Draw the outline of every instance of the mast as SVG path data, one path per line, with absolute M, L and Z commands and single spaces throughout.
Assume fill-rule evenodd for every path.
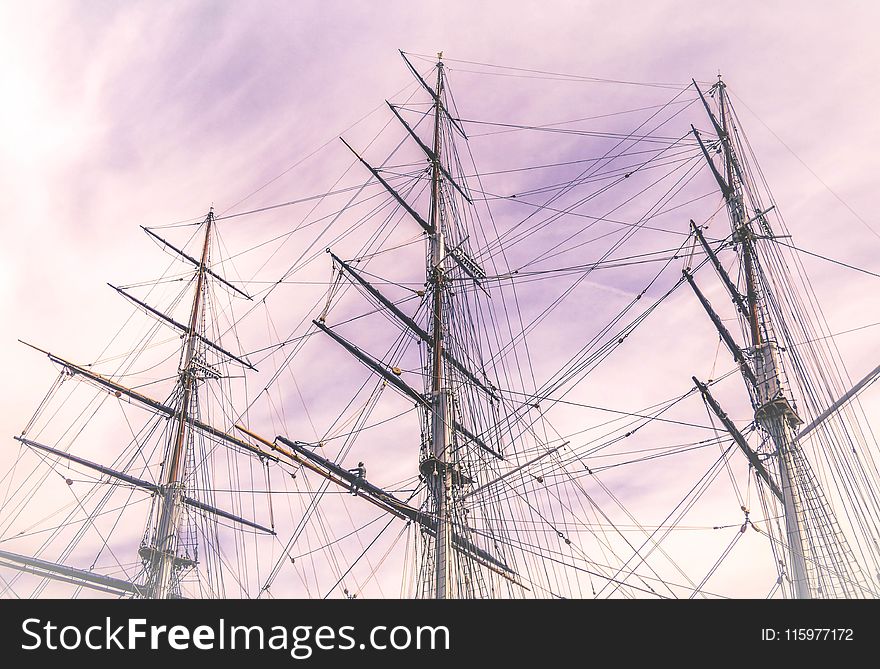
M 443 357 L 445 243 L 442 226 L 440 182 L 441 170 L 440 154 L 441 148 L 440 120 L 443 79 L 442 51 L 438 56 L 434 112 L 434 123 L 430 225 L 432 229 L 429 280 L 433 286 L 432 375 L 432 410 L 431 429 L 434 472 L 430 478 L 431 492 L 435 499 L 437 522 L 434 562 L 435 572 L 435 598 L 444 599 L 451 597 L 452 572 L 450 560 L 451 524 L 450 512 L 451 476 L 447 461 L 449 394 L 444 384 Z
M 190 420 L 190 408 L 197 391 L 196 377 L 194 367 L 196 348 L 201 336 L 201 327 L 204 305 L 205 277 L 208 271 L 209 252 L 214 215 L 212 207 L 206 219 L 205 233 L 188 328 L 184 341 L 182 359 L 178 379 L 179 407 L 174 431 L 166 449 L 162 478 L 159 490 L 157 521 L 151 544 L 141 549 L 141 555 L 149 560 L 148 569 L 148 590 L 150 598 L 163 599 L 176 596 L 176 576 L 180 569 L 193 564 L 192 560 L 178 555 L 180 511 L 183 503 L 183 471 L 190 434 L 188 427 Z
M 746 287 L 747 316 L 755 367 L 755 420 L 771 438 L 778 463 L 788 550 L 788 559 L 794 597 L 800 599 L 812 598 L 807 575 L 805 538 L 800 517 L 803 512 L 803 505 L 798 489 L 793 480 L 796 472 L 794 430 L 802 422 L 793 408 L 794 403 L 783 381 L 783 371 L 779 365 L 777 343 L 770 337 L 762 337 L 762 323 L 768 334 L 773 331 L 767 306 L 759 288 L 754 260 L 754 234 L 746 216 L 743 190 L 742 173 L 732 146 L 728 128 L 728 117 L 724 82 L 719 78 L 718 87 L 726 172 L 732 195 L 727 202 L 735 238 L 741 244 L 741 256 Z
M 472 204 L 466 185 L 457 183 L 443 162 L 442 151 L 455 149 L 451 141 L 446 147 L 443 132 L 455 130 L 466 136 L 443 104 L 445 82 L 442 54 L 438 54 L 436 82 L 431 88 L 418 76 L 434 102 L 427 113 L 433 115 L 432 138 L 425 142 L 390 101 L 388 107 L 428 160 L 430 179 L 430 212 L 424 217 L 374 168 L 344 140 L 346 146 L 408 215 L 419 224 L 426 236 L 425 285 L 430 318 L 424 328 L 347 263 L 327 249 L 337 266 L 376 303 L 399 321 L 408 333 L 429 346 L 424 367 L 424 393 L 417 390 L 400 378 L 401 370 L 370 355 L 326 325 L 323 316 L 312 323 L 390 385 L 423 409 L 423 430 L 419 453 L 419 473 L 428 493 L 424 508 L 422 564 L 420 596 L 441 599 L 467 597 L 484 587 L 482 575 L 473 567 L 477 564 L 520 586 L 503 562 L 492 557 L 469 538 L 471 530 L 465 521 L 462 488 L 475 482 L 463 471 L 463 461 L 471 465 L 470 452 L 478 450 L 500 461 L 507 459 L 486 435 L 494 433 L 478 421 L 462 424 L 453 387 L 473 388 L 491 402 L 500 402 L 496 386 L 470 369 L 467 350 L 450 347 L 451 321 L 455 314 L 451 284 L 458 269 L 486 293 L 481 283 L 486 272 L 461 248 L 468 238 L 459 241 L 455 208 L 444 207 L 444 198 L 461 198 Z M 466 401 L 472 400 L 464 390 Z
M 748 219 L 744 200 L 746 182 L 732 142 L 729 130 L 729 113 L 724 82 L 720 78 L 716 85 L 721 121 L 719 125 L 698 85 L 694 83 L 720 141 L 725 163 L 724 177 L 716 170 L 698 132 L 694 128 L 694 134 L 725 197 L 734 240 L 739 246 L 739 253 L 746 291 L 744 309 L 741 314 L 750 345 L 746 352 L 752 357 L 754 373 L 746 377 L 755 414 L 755 422 L 768 437 L 777 463 L 784 517 L 788 564 L 793 596 L 799 599 L 808 599 L 821 594 L 821 590 L 813 591 L 807 565 L 807 555 L 817 537 L 808 538 L 806 513 L 817 505 L 826 506 L 797 443 L 796 430 L 803 421 L 797 414 L 794 401 L 786 384 L 768 304 L 758 274 L 756 263 L 755 235 L 750 223 L 758 219 L 769 235 L 769 229 L 763 212 L 758 211 L 754 218 Z M 834 527 L 815 528 L 826 542 L 836 543 L 842 541 Z M 822 510 L 826 526 L 832 518 L 830 507 Z M 849 593 L 851 584 L 841 579 L 844 591 Z M 845 563 L 838 567 L 845 570 Z

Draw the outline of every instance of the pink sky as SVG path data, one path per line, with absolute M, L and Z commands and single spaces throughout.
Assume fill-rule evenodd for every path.
M 0 422 L 9 454 L 18 450 L 10 436 L 19 433 L 56 373 L 48 361 L 15 342 L 20 337 L 75 361 L 92 361 L 131 311 L 104 283 L 130 283 L 156 275 L 167 263 L 139 228 L 201 216 L 211 204 L 220 213 L 325 144 L 412 81 L 396 50 L 535 69 L 633 81 L 682 83 L 723 73 L 762 167 L 799 246 L 879 273 L 876 205 L 878 73 L 875 29 L 880 11 L 873 3 L 740 2 L 728 13 L 707 2 L 444 2 L 429 10 L 413 2 L 34 3 L 0 6 L 0 80 L 4 93 L 0 111 L 6 139 L 0 161 L 0 217 L 5 235 L 0 252 L 0 310 L 3 316 L 0 362 L 9 379 L 0 392 Z M 709 376 L 716 341 L 707 322 L 691 326 L 703 339 L 689 347 L 676 344 L 685 313 L 698 314 L 691 300 L 681 300 L 662 324 L 668 331 L 657 343 L 670 346 L 661 367 L 647 368 L 635 357 L 596 378 L 606 405 L 632 409 L 647 403 L 656 387 L 687 388 L 691 374 Z M 833 333 L 875 323 L 880 310 L 876 278 L 807 258 L 805 262 Z M 581 115 L 566 106 L 575 95 L 615 109 L 617 89 L 595 84 L 568 84 L 553 89 L 554 99 L 533 100 L 524 92 L 514 107 L 495 110 L 493 121 L 551 122 Z M 333 143 L 312 159 L 330 167 L 296 169 L 238 209 L 320 192 L 349 164 L 345 151 Z M 839 336 L 838 344 L 854 379 L 877 365 L 879 327 Z M 489 114 L 483 82 L 451 65 L 457 104 L 482 118 Z M 230 240 L 264 239 L 264 229 L 253 223 L 228 233 Z M 266 219 L 272 230 L 292 227 L 301 209 Z M 863 395 L 869 416 L 877 416 L 880 397 L 875 387 Z M 552 346 L 559 332 L 549 327 L 537 333 L 536 346 Z M 736 574 L 729 574 L 729 590 L 753 596 L 767 584 L 737 590 Z M 345 134 L 360 148 L 370 133 L 361 126 Z M 327 278 L 328 267 L 315 267 L 314 276 Z M 827 187 L 868 223 L 860 222 Z M 538 366 L 552 372 L 552 358 Z M 500 157 L 476 155 L 489 164 Z M 369 122 L 387 122 L 381 112 Z M 639 389 L 626 380 L 640 377 Z M 0 453 L 3 470 L 10 455 Z

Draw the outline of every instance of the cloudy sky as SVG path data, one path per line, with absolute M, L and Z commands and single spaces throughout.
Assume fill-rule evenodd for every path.
M 1 364 L 9 380 L 0 389 L 0 425 L 5 435 L 18 434 L 55 375 L 49 363 L 15 341 L 24 338 L 73 360 L 92 360 L 131 310 L 103 284 L 132 282 L 155 274 L 145 261 L 166 262 L 138 228 L 199 217 L 212 205 L 217 211 L 238 210 L 322 191 L 333 168 L 309 170 L 310 161 L 324 159 L 345 169 L 348 157 L 328 143 L 413 82 L 397 50 L 429 55 L 441 50 L 448 58 L 628 81 L 686 83 L 692 76 L 705 82 L 721 71 L 740 105 L 740 117 L 800 246 L 879 273 L 880 227 L 876 209 L 878 71 L 875 31 L 880 9 L 866 2 L 739 2 L 732 11 L 707 2 L 442 2 L 324 2 L 55 2 L 3 3 L 0 7 L 0 114 L 5 139 L 0 160 L 0 220 L 4 234 L 0 252 Z M 806 258 L 833 333 L 880 321 L 878 279 Z M 549 122 L 576 116 L 564 107 L 573 92 L 560 85 L 538 106 L 524 96 L 515 108 L 500 110 L 494 120 Z M 854 378 L 875 366 L 879 327 L 842 335 L 837 341 Z M 664 361 L 663 371 L 681 367 L 685 386 L 691 373 L 708 374 L 709 363 L 693 363 L 686 351 Z M 452 67 L 458 104 L 479 96 L 481 83 Z M 557 118 L 528 117 L 529 110 L 559 107 Z M 625 402 L 629 390 L 619 383 L 605 397 Z M 266 224 L 284 227 L 297 215 L 291 212 Z M 597 99 L 618 94 L 597 86 L 588 93 Z M 244 199 L 281 174 L 269 189 Z M 660 377 L 646 380 L 645 387 L 664 383 Z M 346 135 L 366 140 L 357 127 Z M 865 401 L 877 407 L 876 389 Z M 242 232 L 260 239 L 264 230 Z

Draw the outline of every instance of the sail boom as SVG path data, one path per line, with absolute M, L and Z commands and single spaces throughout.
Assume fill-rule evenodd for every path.
M 160 486 L 156 484 L 138 478 L 74 455 L 16 435 L 16 440 L 28 446 L 68 460 L 99 472 L 119 479 L 125 482 L 155 493 L 160 492 Z M 183 503 L 201 510 L 254 528 L 273 535 L 275 532 L 263 526 L 220 509 L 206 504 L 190 497 L 183 497 Z
M 258 371 L 256 367 L 245 359 L 241 357 L 237 356 L 198 333 L 196 333 L 195 337 L 211 348 L 243 366 L 244 367 L 252 371 L 256 372 Z
M 760 478 L 766 482 L 775 496 L 781 501 L 783 500 L 782 492 L 772 478 L 755 451 L 751 449 L 743 435 L 736 427 L 711 394 L 707 386 L 695 378 L 691 377 L 707 403 L 744 453 Z
M 710 246 L 698 226 L 691 220 L 690 222 L 692 230 L 721 278 L 732 298 L 740 310 L 741 314 L 748 314 L 748 308 L 742 295 L 737 289 L 729 275 L 724 269 L 716 253 Z
M 729 331 L 724 325 L 720 318 L 696 284 L 690 272 L 683 270 L 683 274 L 689 284 L 718 331 L 721 338 L 730 351 L 748 381 L 753 387 L 757 387 L 758 382 L 753 370 L 744 356 L 741 348 L 737 345 Z
M 257 456 L 266 459 L 277 462 L 278 458 L 273 455 L 253 446 L 250 444 L 219 429 L 198 420 L 191 420 L 190 425 L 197 429 L 212 435 L 232 445 L 236 446 Z
M 358 273 L 349 265 L 330 252 L 331 256 L 340 266 L 346 272 L 360 284 L 378 301 L 390 311 L 414 333 L 422 340 L 428 344 L 433 345 L 433 338 L 411 318 L 404 313 L 398 307 Z M 471 381 L 494 399 L 498 399 L 497 394 L 487 386 L 472 372 L 444 348 L 442 352 L 444 358 Z
M 146 227 L 140 226 L 144 231 L 162 244 L 182 257 L 197 267 L 201 267 L 201 262 L 170 243 Z M 206 267 L 204 269 L 205 273 L 211 276 L 241 296 L 249 300 L 254 299 L 249 295 L 212 270 Z
M 213 506 L 207 504 L 190 497 L 182 497 L 183 503 L 191 507 L 199 509 L 207 513 L 221 517 L 232 521 L 258 530 L 271 535 L 276 535 L 275 531 L 259 524 Z
M 280 449 L 277 445 L 272 447 L 286 454 L 289 459 L 324 478 L 338 486 L 343 487 L 350 486 L 350 481 L 340 478 L 329 471 L 320 467 L 313 459 L 324 460 L 315 454 L 304 451 L 296 446 L 300 442 L 294 442 L 280 436 L 276 440 L 292 447 L 294 451 Z M 392 505 L 386 500 L 381 500 L 370 494 L 361 494 L 359 496 L 386 512 L 391 513 L 404 520 L 414 520 L 414 515 L 421 512 L 401 502 L 400 505 Z M 239 426 L 239 428 L 247 432 L 247 430 Z
M 423 87 L 431 96 L 435 103 L 439 104 L 441 110 L 456 130 L 461 134 L 463 138 L 468 139 L 464 130 L 457 119 L 452 116 L 443 104 L 434 90 L 428 84 L 411 63 L 402 50 L 398 50 L 401 56 L 414 76 Z
M 107 285 L 132 302 L 141 307 L 151 314 L 168 323 L 182 332 L 188 335 L 190 329 L 169 316 L 131 295 L 127 291 L 108 283 Z M 237 356 L 198 333 L 195 333 L 195 337 L 211 348 L 219 352 L 245 367 L 254 371 L 258 371 L 251 363 L 241 357 Z
M 348 274 L 367 290 L 372 296 L 392 313 L 421 339 L 425 341 L 429 341 L 430 337 L 427 332 L 418 325 L 412 318 L 407 315 L 395 304 L 358 273 L 347 263 L 328 250 L 333 260 Z
M 113 288 L 116 292 L 135 304 L 139 306 L 149 313 L 171 325 L 184 333 L 188 332 L 189 328 L 183 324 L 179 322 L 155 308 L 136 298 L 124 290 L 107 282 L 108 287 Z
M 147 490 L 154 493 L 159 491 L 158 485 L 91 461 L 20 436 L 15 436 L 14 439 L 27 446 L 68 460 L 130 484 Z
M 708 151 L 695 127 L 692 124 L 692 132 L 696 139 L 709 166 L 726 200 L 730 200 L 733 196 L 733 192 L 731 188 L 719 172 L 711 158 Z
M 718 137 L 724 139 L 727 134 L 718 122 L 713 113 L 703 93 L 694 79 L 691 80 L 699 96 Z
M 158 401 L 94 372 L 69 361 L 27 342 L 19 341 L 33 349 L 44 354 L 53 362 L 62 366 L 72 374 L 78 374 L 86 377 L 109 389 L 127 396 L 152 409 L 169 416 L 175 415 L 175 410 Z
M 880 375 L 880 366 L 877 366 L 832 404 L 808 425 L 799 432 L 795 439 L 796 441 L 800 441 L 845 405 L 852 399 L 862 390 Z
M 288 439 L 280 434 L 276 440 L 289 448 L 285 449 L 237 424 L 236 428 L 268 447 L 281 453 L 290 459 L 338 486 L 350 488 L 356 477 L 352 473 L 335 463 L 307 449 L 304 443 Z M 364 479 L 357 479 L 357 495 L 386 512 L 405 520 L 414 522 L 426 528 L 429 533 L 436 534 L 436 523 L 432 517 L 409 505 Z M 511 575 L 515 573 L 505 564 L 466 540 L 454 535 L 453 540 L 458 550 L 482 565 L 517 584 L 522 585 Z
M 433 409 L 433 405 L 422 394 L 418 392 L 357 347 L 346 340 L 322 323 L 312 320 L 313 323 L 367 366 L 404 394 L 428 409 Z M 475 445 L 499 459 L 504 460 L 503 456 L 489 446 L 457 421 L 452 421 L 452 427 Z
M 83 376 L 113 391 L 130 398 L 169 417 L 173 417 L 179 414 L 174 409 L 158 401 L 92 371 L 68 361 L 40 348 L 26 342 L 21 342 L 46 355 L 52 361 L 66 368 L 69 372 Z M 190 419 L 187 423 L 193 427 L 252 453 L 261 458 L 277 461 L 276 457 L 248 443 L 221 430 L 196 419 Z
M 128 581 L 111 577 L 53 562 L 14 553 L 0 549 L 0 566 L 4 566 L 43 577 L 66 582 L 89 588 L 120 595 L 134 595 L 141 596 L 145 594 L 141 587 Z
M 307 449 L 303 443 L 291 440 L 279 435 L 275 439 L 291 449 L 293 456 L 307 459 L 335 476 L 328 479 L 340 486 L 350 486 L 357 482 L 357 491 L 368 495 L 374 500 L 380 501 L 387 510 L 392 510 L 400 516 L 413 521 L 422 523 L 424 514 L 417 509 L 396 498 L 363 478 L 359 478 L 341 466 Z
M 436 533 L 437 523 L 435 518 L 409 505 L 364 479 L 358 477 L 339 465 L 305 448 L 302 443 L 289 440 L 279 435 L 276 439 L 295 451 L 298 455 L 311 461 L 335 476 L 329 477 L 318 471 L 329 480 L 341 486 L 356 484 L 358 495 L 381 503 L 384 508 L 398 516 L 416 522 L 432 533 Z M 494 566 L 509 573 L 514 573 L 507 565 L 458 534 L 453 533 L 453 545 L 469 556 Z
M 420 404 L 429 407 L 430 405 L 423 396 L 359 348 L 352 344 L 319 321 L 313 320 L 313 324 L 327 334 L 364 364 L 409 398 Z
M 429 159 L 438 166 L 442 174 L 469 203 L 472 203 L 472 199 L 452 177 L 446 168 L 442 166 L 441 162 L 433 150 L 426 145 L 408 123 L 403 118 L 394 106 L 387 102 L 389 107 L 410 135 L 417 143 Z
M 340 137 L 341 141 L 370 172 L 373 176 L 395 199 L 428 234 L 433 235 L 434 229 L 416 210 L 412 208 L 406 200 L 380 175 L 379 171 L 374 168 L 353 149 L 344 139 Z

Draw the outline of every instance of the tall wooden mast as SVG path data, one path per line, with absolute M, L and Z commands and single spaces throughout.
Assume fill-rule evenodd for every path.
M 733 236 L 738 245 L 745 286 L 745 299 L 740 298 L 741 314 L 750 345 L 746 351 L 752 362 L 752 368 L 745 362 L 746 378 L 755 412 L 755 422 L 769 438 L 777 461 L 780 480 L 778 488 L 783 506 L 789 573 L 794 598 L 805 599 L 812 597 L 807 567 L 807 544 L 802 520 L 805 508 L 797 481 L 799 463 L 806 466 L 796 449 L 795 430 L 802 421 L 796 412 L 779 358 L 779 350 L 770 313 L 758 274 L 752 226 L 753 220 L 759 220 L 768 228 L 762 212 L 750 219 L 746 214 L 745 195 L 746 182 L 729 131 L 729 112 L 724 82 L 720 78 L 716 86 L 721 121 L 719 125 L 698 85 L 694 84 L 718 136 L 724 160 L 724 176 L 716 169 L 696 128 L 693 132 L 725 197 Z
M 435 597 L 440 600 L 452 596 L 452 569 L 450 550 L 452 532 L 450 512 L 451 474 L 447 457 L 447 447 L 449 439 L 449 399 L 443 372 L 443 362 L 445 244 L 443 228 L 441 192 L 441 134 L 440 130 L 441 98 L 443 82 L 442 52 L 438 56 L 435 98 L 430 222 L 432 228 L 429 279 L 433 288 L 432 375 L 432 395 L 431 430 L 434 471 L 430 478 L 431 492 L 434 497 L 437 521 L 434 562 L 435 572 Z
M 445 81 L 442 54 L 438 54 L 436 82 L 429 85 L 401 52 L 410 70 L 433 100 L 432 140 L 424 141 L 393 104 L 388 103 L 389 109 L 428 159 L 430 175 L 430 209 L 425 218 L 373 167 L 343 140 L 346 145 L 377 181 L 426 233 L 426 281 L 430 319 L 424 328 L 405 313 L 350 265 L 331 253 L 340 269 L 379 303 L 416 337 L 430 346 L 424 368 L 425 392 L 417 391 L 400 378 L 400 370 L 374 358 L 336 333 L 321 319 L 312 322 L 388 383 L 425 410 L 423 438 L 420 447 L 419 473 L 428 493 L 424 512 L 417 518 L 426 539 L 420 595 L 440 599 L 467 597 L 481 587 L 482 579 L 472 565 L 480 565 L 516 584 L 515 574 L 503 560 L 497 560 L 469 539 L 464 514 L 462 486 L 474 483 L 462 470 L 463 457 L 458 449 L 473 448 L 500 460 L 505 458 L 480 432 L 479 424 L 471 426 L 462 423 L 453 389 L 467 384 L 497 401 L 498 397 L 494 386 L 479 377 L 450 345 L 460 343 L 450 338 L 454 313 L 450 275 L 456 268 L 478 285 L 485 272 L 462 249 L 455 210 L 450 201 L 459 196 L 472 205 L 466 187 L 457 182 L 443 162 L 443 153 L 455 150 L 444 130 L 454 131 L 467 138 L 457 119 L 453 117 L 443 103 Z
M 709 151 L 696 128 L 693 133 L 725 198 L 730 219 L 733 239 L 738 247 L 745 292 L 742 297 L 728 277 L 726 282 L 739 309 L 748 344 L 746 349 L 740 350 L 685 271 L 685 275 L 741 366 L 755 413 L 755 423 L 766 438 L 766 455 L 776 461 L 780 484 L 772 489 L 782 503 L 785 528 L 786 564 L 793 597 L 803 599 L 818 597 L 857 597 L 871 591 L 813 471 L 800 446 L 798 430 L 803 421 L 798 415 L 781 356 L 785 349 L 779 346 L 772 315 L 773 305 L 770 289 L 761 271 L 756 241 L 774 236 L 755 194 L 750 190 L 746 172 L 737 155 L 730 129 L 731 111 L 724 82 L 720 78 L 713 90 L 717 93 L 721 122 L 717 120 L 699 86 L 693 82 L 717 134 L 725 165 L 723 175 L 714 165 Z M 697 385 L 722 420 L 726 417 L 703 384 Z M 695 226 L 696 232 L 709 256 L 714 255 Z M 754 209 L 754 216 L 747 216 L 746 195 Z M 755 235 L 754 222 L 759 225 L 761 233 Z M 712 258 L 718 269 L 717 258 Z
M 176 594 L 176 573 L 181 568 L 192 564 L 191 560 L 178 555 L 180 510 L 182 506 L 184 487 L 184 467 L 191 431 L 189 427 L 191 405 L 196 395 L 197 388 L 194 364 L 197 344 L 200 340 L 204 310 L 205 279 L 208 269 L 210 244 L 214 216 L 212 207 L 205 221 L 205 232 L 201 257 L 197 272 L 196 283 L 188 329 L 185 336 L 178 379 L 178 390 L 179 404 L 173 433 L 166 449 L 154 532 L 150 544 L 141 550 L 141 554 L 148 559 L 148 576 L 149 596 L 158 599 L 170 598 Z
M 761 293 L 754 260 L 754 233 L 748 219 L 744 202 L 742 172 L 729 134 L 725 84 L 719 77 L 718 87 L 719 105 L 721 112 L 721 140 L 724 152 L 727 179 L 731 190 L 727 203 L 735 238 L 739 242 L 743 273 L 746 284 L 746 296 L 748 329 L 750 333 L 756 380 L 754 398 L 756 421 L 771 438 L 777 458 L 783 502 L 789 565 L 793 594 L 797 599 L 810 599 L 811 595 L 807 572 L 805 539 L 800 517 L 803 513 L 803 506 L 794 478 L 796 469 L 795 456 L 794 429 L 802 422 L 794 408 L 794 403 L 783 381 L 784 375 L 778 360 L 778 346 L 772 335 L 773 330 L 768 310 Z

